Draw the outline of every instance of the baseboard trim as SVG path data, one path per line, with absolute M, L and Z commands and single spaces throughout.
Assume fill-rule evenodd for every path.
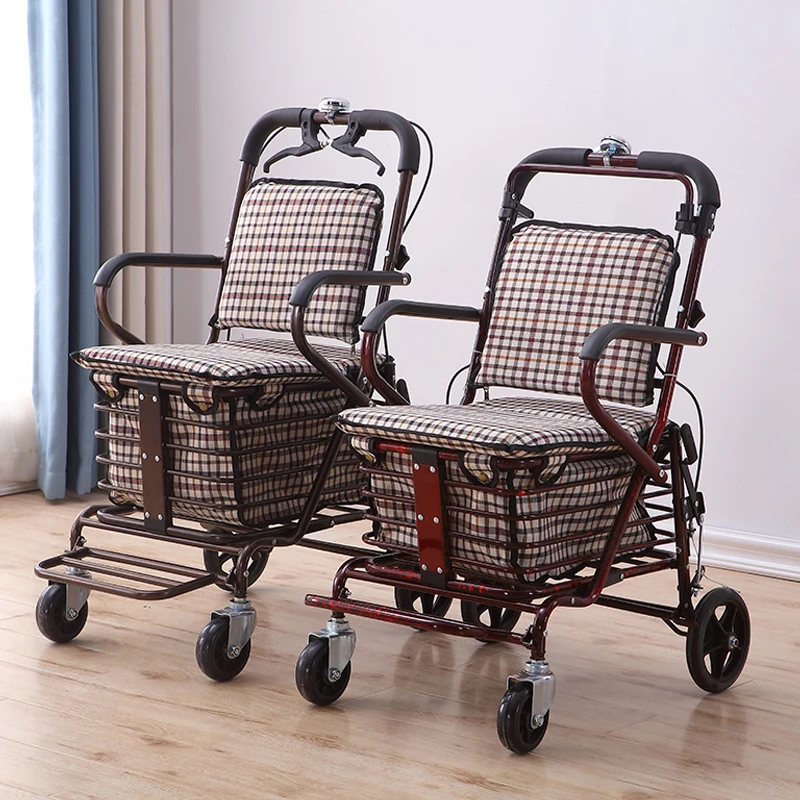
M 703 561 L 707 565 L 793 580 L 800 581 L 800 540 L 786 539 L 748 532 L 706 527 L 703 538 Z

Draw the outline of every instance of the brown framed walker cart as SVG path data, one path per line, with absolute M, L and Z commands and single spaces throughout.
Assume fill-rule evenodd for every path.
M 96 406 L 108 421 L 96 434 L 106 448 L 97 458 L 107 471 L 99 486 L 107 491 L 110 503 L 85 508 L 73 523 L 66 552 L 39 562 L 34 571 L 50 583 L 37 604 L 36 619 L 42 634 L 56 642 L 67 642 L 79 634 L 87 621 L 89 592 L 104 592 L 141 600 L 163 600 L 213 584 L 233 593 L 229 605 L 214 612 L 196 642 L 196 661 L 208 677 L 221 681 L 233 678 L 247 664 L 256 617 L 246 592 L 263 571 L 272 548 L 298 544 L 348 555 L 360 549 L 311 536 L 335 525 L 363 518 L 357 456 L 332 423 L 332 415 L 350 406 L 369 404 L 371 391 L 354 348 L 369 286 L 377 286 L 377 302 L 385 301 L 391 286 L 409 283 L 409 274 L 400 271 L 408 259 L 401 239 L 407 223 L 411 182 L 419 167 L 420 147 L 415 125 L 394 112 L 374 110 L 349 111 L 345 103 L 329 97 L 318 109 L 289 108 L 270 111 L 258 120 L 244 139 L 237 190 L 222 256 L 145 253 L 128 253 L 106 261 L 95 277 L 98 315 L 122 345 L 90 347 L 72 355 L 89 372 L 101 398 Z M 145 344 L 111 317 L 106 296 L 114 277 L 125 267 L 206 267 L 220 271 L 219 290 L 206 344 Z M 262 161 L 265 174 L 277 160 L 317 153 L 327 144 L 344 155 L 369 159 L 385 170 L 376 155 L 357 144 L 369 131 L 388 131 L 397 137 L 399 177 L 381 270 L 373 270 L 381 237 L 385 196 L 376 185 L 254 177 Z M 178 544 L 202 550 L 204 568 L 91 547 L 88 537 L 93 529 Z M 284 129 L 299 129 L 302 143 L 264 159 L 266 146 Z M 392 358 L 386 356 L 380 366 L 384 379 L 394 385 Z M 256 337 L 230 339 L 231 329 L 260 331 Z M 337 126 L 345 130 L 335 139 L 326 132 Z M 320 345 L 308 337 L 328 339 Z
M 503 192 L 499 233 L 481 309 L 392 300 L 375 308 L 363 323 L 362 360 L 366 375 L 392 406 L 347 409 L 336 420 L 360 455 L 372 505 L 372 530 L 363 538 L 382 551 L 350 558 L 336 572 L 330 597 L 308 595 L 307 604 L 333 611 L 326 628 L 312 634 L 296 665 L 296 687 L 306 699 L 321 706 L 339 699 L 349 680 L 356 636 L 346 617 L 361 616 L 480 640 L 520 643 L 531 652 L 520 672 L 510 676 L 496 716 L 500 742 L 516 753 L 532 752 L 545 736 L 555 692 L 555 677 L 545 657 L 548 621 L 555 608 L 600 605 L 659 618 L 685 639 L 689 674 L 701 689 L 718 693 L 734 683 L 745 664 L 750 640 L 750 620 L 742 596 L 730 588 L 714 588 L 695 602 L 704 575 L 699 552 L 705 501 L 698 489 L 698 450 L 690 426 L 669 420 L 683 347 L 704 345 L 707 337 L 694 329 L 705 315 L 695 293 L 720 199 L 716 178 L 704 163 L 687 155 L 657 152 L 632 153 L 624 141 L 608 137 L 598 150 L 567 148 L 536 151 L 512 170 Z M 548 173 L 676 181 L 684 188 L 676 218 L 676 239 L 650 229 L 598 227 L 538 220 L 521 202 L 529 183 L 538 175 Z M 479 326 L 461 405 L 410 405 L 380 376 L 375 346 L 387 320 L 397 315 L 472 321 Z M 676 571 L 678 592 L 675 606 L 613 595 L 614 584 L 661 570 Z M 361 601 L 351 594 L 363 581 L 394 589 L 392 605 Z M 673 327 L 665 327 L 674 283 L 684 273 Z M 494 386 L 530 391 L 509 397 L 489 397 Z M 521 615 L 532 615 L 523 633 L 514 630 Z M 690 544 L 698 548 L 696 570 L 690 560 Z M 680 265 L 680 250 L 688 251 L 685 269 Z M 460 614 L 451 614 L 453 599 L 460 602 Z

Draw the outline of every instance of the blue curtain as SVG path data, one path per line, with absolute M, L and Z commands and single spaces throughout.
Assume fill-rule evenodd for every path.
M 99 265 L 98 99 L 97 76 L 97 0 L 29 0 L 28 13 L 34 143 L 34 255 L 36 288 L 34 318 L 34 398 L 40 458 L 39 487 L 48 499 L 62 498 L 67 490 L 83 494 L 96 484 L 94 391 L 84 372 L 70 361 L 69 352 L 99 342 L 99 326 L 94 309 L 93 276 Z

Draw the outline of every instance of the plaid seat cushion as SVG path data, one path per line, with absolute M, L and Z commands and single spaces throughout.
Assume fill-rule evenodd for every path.
M 580 394 L 580 349 L 592 331 L 607 323 L 652 324 L 661 305 L 669 300 L 669 274 L 674 250 L 671 238 L 653 231 L 576 227 L 536 221 L 519 226 L 508 243 L 496 288 L 486 343 L 477 380 L 478 385 L 514 387 L 560 394 Z M 611 343 L 597 370 L 598 397 L 635 406 L 652 403 L 653 345 L 639 342 L 619 341 Z
M 447 406 L 434 405 L 370 407 L 345 410 L 336 417 L 337 425 L 348 434 L 360 437 L 375 437 L 410 443 L 513 458 L 525 458 L 539 453 L 566 454 L 591 450 L 600 452 L 620 449 L 591 416 L 580 399 L 566 398 L 507 397 L 469 405 Z M 627 432 L 638 439 L 648 432 L 656 417 L 651 412 L 632 408 L 609 407 L 609 411 Z
M 246 339 L 208 344 L 154 344 L 90 347 L 72 354 L 73 361 L 88 369 L 183 381 L 203 381 L 215 385 L 255 385 L 274 378 L 296 378 L 320 376 L 317 371 L 296 348 L 292 341 L 273 338 Z M 315 345 L 315 349 L 345 374 L 352 376 L 357 373 L 360 365 L 359 358 L 347 347 L 339 345 Z
M 370 270 L 373 266 L 382 224 L 383 196 L 376 186 L 320 182 L 283 181 L 267 179 L 255 183 L 246 193 L 241 206 L 218 310 L 218 323 L 221 328 L 243 327 L 277 331 L 290 331 L 290 295 L 299 281 L 310 273 L 321 269 Z M 317 291 L 304 317 L 308 334 L 332 337 L 351 343 L 359 339 L 358 327 L 363 311 L 365 291 L 363 287 L 326 286 Z

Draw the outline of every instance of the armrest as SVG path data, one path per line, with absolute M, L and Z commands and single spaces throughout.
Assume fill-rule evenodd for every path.
M 704 333 L 690 330 L 621 323 L 609 323 L 597 329 L 587 337 L 579 356 L 582 360 L 599 360 L 609 343 L 616 339 L 622 339 L 654 343 L 675 344 L 691 346 L 703 346 L 708 339 Z
M 113 319 L 108 308 L 108 290 L 117 273 L 124 268 L 130 266 L 186 267 L 221 268 L 223 261 L 221 257 L 212 255 L 134 252 L 117 255 L 106 261 L 100 268 L 94 277 L 96 307 L 98 316 L 103 326 L 125 344 L 143 344 L 144 342 Z
M 658 343 L 701 346 L 706 344 L 707 338 L 705 334 L 689 330 L 619 323 L 610 323 L 595 330 L 586 340 L 579 356 L 583 363 L 580 381 L 581 394 L 587 408 L 594 418 L 620 447 L 626 451 L 641 469 L 657 483 L 664 485 L 667 480 L 667 474 L 644 448 L 628 434 L 600 403 L 596 389 L 596 371 L 598 362 L 609 343 L 615 339 L 622 339 Z
M 362 324 L 361 329 L 364 333 L 375 333 L 380 331 L 389 317 L 399 315 L 418 317 L 467 321 L 479 321 L 481 312 L 472 307 L 428 303 L 398 299 L 386 301 L 374 308 L 367 316 Z
M 109 286 L 118 272 L 128 266 L 196 267 L 210 267 L 221 268 L 222 257 L 211 255 L 162 253 L 125 253 L 113 257 L 105 262 L 96 273 L 93 284 L 98 287 Z
M 470 321 L 479 321 L 482 313 L 477 309 L 471 307 L 428 303 L 398 299 L 384 302 L 374 308 L 366 318 L 360 329 L 364 334 L 362 342 L 361 355 L 362 368 L 371 385 L 382 395 L 387 402 L 400 405 L 409 403 L 379 372 L 377 359 L 377 351 L 380 333 L 385 323 L 391 316 L 401 315 L 425 318 Z
M 289 304 L 296 307 L 306 308 L 312 297 L 319 287 L 326 284 L 341 285 L 362 285 L 366 286 L 407 285 L 411 282 L 411 276 L 407 273 L 382 271 L 376 272 L 360 270 L 319 270 L 304 277 L 296 286 L 289 300 Z

